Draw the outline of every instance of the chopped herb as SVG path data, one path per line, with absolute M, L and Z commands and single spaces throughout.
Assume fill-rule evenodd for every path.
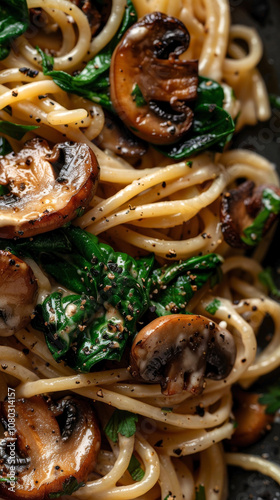
M 215 298 L 212 302 L 208 304 L 208 306 L 204 309 L 212 315 L 216 315 L 215 314 L 219 308 L 221 304 L 220 300 Z
M 70 476 L 63 484 L 63 490 L 54 493 L 50 493 L 49 496 L 50 499 L 58 498 L 63 495 L 71 495 L 81 487 L 85 486 L 85 483 L 78 483 L 77 479 L 73 476 Z
M 173 407 L 163 407 L 162 406 L 161 411 L 165 413 L 171 412 L 173 411 Z
M 244 236 L 241 236 L 242 241 L 249 246 L 254 246 L 260 242 L 262 238 L 264 227 L 268 219 L 271 214 L 280 214 L 280 198 L 271 188 L 267 188 L 263 190 L 262 199 L 262 203 L 263 207 L 254 220 L 252 224 L 243 230 Z
M 200 484 L 198 488 L 196 488 L 195 500 L 206 500 L 205 488 L 204 486 Z
M 274 385 L 270 387 L 269 387 L 267 393 L 262 395 L 259 399 L 260 403 L 267 406 L 266 411 L 266 413 L 271 414 L 273 414 L 277 412 L 280 408 L 280 386 L 278 385 Z
M 274 281 L 273 276 L 273 271 L 271 267 L 268 267 L 262 271 L 258 276 L 260 282 L 266 286 L 267 286 L 270 294 L 274 297 L 279 299 L 280 297 L 280 291 L 277 287 Z
M 132 95 L 134 99 L 133 99 L 137 107 L 139 107 L 143 106 L 147 104 L 139 87 L 136 83 L 131 94 L 131 97 Z
M 193 162 L 191 161 L 187 161 L 186 163 L 186 167 L 187 166 L 190 168 L 192 168 Z
M 140 463 L 133 453 L 128 467 L 128 471 L 130 474 L 133 480 L 137 482 L 142 480 L 145 474 L 144 470 L 142 468 Z
M 27 30 L 29 23 L 29 13 L 27 4 L 26 0 L 1 0 L 0 5 L 0 60 L 5 59 L 9 54 L 12 41 L 21 35 Z
M 106 434 L 113 442 L 117 442 L 118 438 L 118 433 L 126 437 L 130 437 L 134 435 L 136 431 L 136 424 L 138 420 L 138 415 L 135 414 L 128 411 L 116 409 L 111 417 L 104 430 Z

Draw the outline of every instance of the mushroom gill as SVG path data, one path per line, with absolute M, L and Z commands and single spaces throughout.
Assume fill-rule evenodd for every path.
M 231 333 L 214 322 L 203 316 L 195 315 L 174 314 L 156 318 L 137 334 L 132 345 L 130 359 L 130 369 L 132 376 L 139 377 L 142 381 L 160 384 L 164 395 L 180 394 L 185 389 L 195 395 L 203 391 L 204 378 L 219 380 L 227 377 L 233 366 L 236 354 L 235 342 Z

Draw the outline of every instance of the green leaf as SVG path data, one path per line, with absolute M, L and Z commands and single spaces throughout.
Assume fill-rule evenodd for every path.
M 4 137 L 0 137 L 0 155 L 3 156 L 12 152 L 12 148 L 9 143 Z
M 243 230 L 244 235 L 241 236 L 242 241 L 249 246 L 254 246 L 258 244 L 261 240 L 263 235 L 265 225 L 270 215 L 273 214 L 279 215 L 280 211 L 280 198 L 271 188 L 267 188 L 263 190 L 262 199 L 262 208 L 254 220 L 252 224 Z
M 63 484 L 63 490 L 62 490 L 58 492 L 50 493 L 49 496 L 50 499 L 58 498 L 63 495 L 71 495 L 80 488 L 86 485 L 82 481 L 80 484 L 74 476 L 70 476 Z
M 266 411 L 266 413 L 271 414 L 273 414 L 277 412 L 280 408 L 280 389 L 279 385 L 274 385 L 269 388 L 267 393 L 262 395 L 259 399 L 260 403 L 267 406 Z
M 208 304 L 208 306 L 204 309 L 212 315 L 216 315 L 215 314 L 219 308 L 221 304 L 220 300 L 215 298 L 212 302 Z
M 275 297 L 279 299 L 280 297 L 280 291 L 277 287 L 274 281 L 273 276 L 273 271 L 271 267 L 268 267 L 262 271 L 258 276 L 260 282 L 266 286 L 267 286 L 270 294 Z
M 196 292 L 209 281 L 212 288 L 220 279 L 220 270 L 221 260 L 219 256 L 215 254 L 210 254 L 206 256 L 193 257 L 187 260 L 173 263 L 154 270 L 151 275 L 148 285 L 148 289 L 151 301 L 155 308 L 155 313 L 159 316 L 175 313 L 187 313 L 187 307 L 189 302 Z
M 136 424 L 138 421 L 138 415 L 135 414 L 128 411 L 116 409 L 112 415 L 104 430 L 109 439 L 116 443 L 118 439 L 118 433 L 126 437 L 130 437 L 134 435 L 136 431 Z
M 135 84 L 133 90 L 131 94 L 132 97 L 133 95 L 133 100 L 138 108 L 147 104 L 139 87 L 138 84 Z
M 0 9 L 0 58 L 1 60 L 7 57 L 9 53 L 10 49 L 10 45 L 13 40 L 24 33 L 27 29 L 29 24 L 29 16 L 27 4 L 26 0 L 1 0 Z
M 210 79 L 199 76 L 198 97 L 194 109 L 194 119 L 193 126 L 186 136 L 174 145 L 159 147 L 156 148 L 167 156 L 176 159 L 182 159 L 198 153 L 207 149 L 212 149 L 216 151 L 222 152 L 226 144 L 230 140 L 235 129 L 235 124 L 230 115 L 223 109 L 224 91 L 220 84 Z
M 125 10 L 121 25 L 118 31 L 111 41 L 91 60 L 87 64 L 83 70 L 77 75 L 73 76 L 63 71 L 53 70 L 53 58 L 44 53 L 40 48 L 36 48 L 42 57 L 42 66 L 44 74 L 53 78 L 53 81 L 66 92 L 73 93 L 88 99 L 99 104 L 109 111 L 114 111 L 111 103 L 109 85 L 109 72 L 112 54 L 117 45 L 125 32 L 137 19 L 136 11 L 131 0 L 127 0 L 127 4 Z
M 269 95 L 270 103 L 273 108 L 280 109 L 280 96 L 272 94 Z
M 138 482 L 142 480 L 145 474 L 144 470 L 142 468 L 140 463 L 133 453 L 128 467 L 128 471 L 134 481 Z
M 83 372 L 89 372 L 96 363 L 106 360 L 120 361 L 126 347 L 137 332 L 137 323 L 149 308 L 154 305 L 156 314 L 160 316 L 177 312 L 188 314 L 187 306 L 189 301 L 207 281 L 212 287 L 219 281 L 221 258 L 215 254 L 196 257 L 157 268 L 153 253 L 136 260 L 125 253 L 115 251 L 108 245 L 99 242 L 97 237 L 79 228 L 70 227 L 35 236 L 31 239 L 8 240 L 0 239 L 0 248 L 9 250 L 22 258 L 26 256 L 33 258 L 57 283 L 70 291 L 64 296 L 58 292 L 51 293 L 37 308 L 37 313 L 32 323 L 38 329 L 44 332 L 49 350 L 57 361 L 63 360 L 74 369 Z
M 211 104 L 215 103 L 217 106 L 222 107 L 224 99 L 224 91 L 221 85 L 217 82 L 211 79 L 199 76 L 198 95 L 196 103 L 196 107 L 202 104 Z
M 198 488 L 196 488 L 195 500 L 206 500 L 205 488 L 204 486 L 200 484 Z
M 38 126 L 28 125 L 21 125 L 13 123 L 6 121 L 1 121 L 0 119 L 0 133 L 4 134 L 17 140 L 21 140 L 27 132 L 31 131 L 38 128 Z

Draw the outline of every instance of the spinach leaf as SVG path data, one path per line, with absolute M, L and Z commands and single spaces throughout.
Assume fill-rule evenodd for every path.
M 263 190 L 262 199 L 262 203 L 263 207 L 254 220 L 252 224 L 243 230 L 244 235 L 241 236 L 242 241 L 249 246 L 255 246 L 260 242 L 262 238 L 265 225 L 268 219 L 271 214 L 280 214 L 280 198 L 271 188 L 267 188 Z
M 44 74 L 52 77 L 55 83 L 65 91 L 71 93 L 84 97 L 99 104 L 109 111 L 113 111 L 112 104 L 110 99 L 109 82 L 109 70 L 111 62 L 112 53 L 125 32 L 137 19 L 137 14 L 131 0 L 127 0 L 127 3 L 121 25 L 118 31 L 108 45 L 88 62 L 85 68 L 77 75 L 73 76 L 63 71 L 53 70 L 53 66 L 54 60 L 37 47 L 42 59 L 42 65 Z
M 28 131 L 31 131 L 38 128 L 38 126 L 28 125 L 21 125 L 13 123 L 6 121 L 1 121 L 0 119 L 0 133 L 4 134 L 17 140 L 21 140 Z
M 215 254 L 210 254 L 204 257 L 196 257 L 157 268 L 153 253 L 136 260 L 123 252 L 116 252 L 108 245 L 99 242 L 97 237 L 72 226 L 37 236 L 31 239 L 9 240 L 0 240 L 0 248 L 9 250 L 20 257 L 31 256 L 60 284 L 73 292 L 65 296 L 58 291 L 49 295 L 38 307 L 33 325 L 44 332 L 48 347 L 56 361 L 64 360 L 67 364 L 77 370 L 84 372 L 90 371 L 95 364 L 103 360 L 120 360 L 127 344 L 137 334 L 137 323 L 149 308 L 153 307 L 158 316 L 179 312 L 187 314 L 187 304 L 196 292 L 208 281 L 212 287 L 219 279 L 219 268 L 222 260 Z
M 207 149 L 213 149 L 216 151 L 222 152 L 227 142 L 230 140 L 235 129 L 235 124 L 228 112 L 223 109 L 224 91 L 220 84 L 210 79 L 199 76 L 198 97 L 194 109 L 194 121 L 191 130 L 176 144 L 157 148 L 160 152 L 169 157 L 176 159 L 182 159 L 198 153 Z
M 270 94 L 269 97 L 270 103 L 273 108 L 280 109 L 280 96 L 272 94 Z
M 224 92 L 222 86 L 217 82 L 208 78 L 203 77 L 199 75 L 199 83 L 197 91 L 198 96 L 196 103 L 196 107 L 205 104 L 211 104 L 215 103 L 217 106 L 222 107 L 224 99 Z
M 262 395 L 259 399 L 260 403 L 267 406 L 266 411 L 266 413 L 271 414 L 273 414 L 277 412 L 280 408 L 280 388 L 277 384 L 270 387 L 269 388 L 267 393 Z
M 0 155 L 3 156 L 4 156 L 9 153 L 12 152 L 12 148 L 6 138 L 0 136 Z
M 105 433 L 113 442 L 117 442 L 118 438 L 118 433 L 126 437 L 130 437 L 134 435 L 136 431 L 136 425 L 138 421 L 138 415 L 135 414 L 128 411 L 116 409 L 113 413 L 104 430 Z
M 26 0 L 1 0 L 0 11 L 0 60 L 1 60 L 7 57 L 10 51 L 10 45 L 13 40 L 22 34 L 27 30 L 29 23 L 29 16 L 27 4 Z
M 208 104 L 204 103 L 196 107 L 194 111 L 194 120 L 192 129 L 183 139 L 174 145 L 156 148 L 161 152 L 167 156 L 176 159 L 183 159 L 213 147 L 218 146 L 218 150 L 221 149 L 232 135 L 235 129 L 235 124 L 228 112 L 222 108 L 214 104 Z
M 213 286 L 218 282 L 219 278 L 217 270 L 221 263 L 221 259 L 215 254 L 210 254 L 206 256 L 194 257 L 184 261 L 170 265 L 166 265 L 161 268 L 157 269 L 152 272 L 151 277 L 147 285 L 149 293 L 151 304 L 155 307 L 155 311 L 158 316 L 168 315 L 174 313 L 187 313 L 187 305 L 196 292 L 208 281 L 212 278 L 215 278 L 210 285 Z
M 268 267 L 259 273 L 258 277 L 260 282 L 267 286 L 270 294 L 274 297 L 278 299 L 280 299 L 280 291 L 274 281 L 273 275 L 273 271 L 271 267 Z

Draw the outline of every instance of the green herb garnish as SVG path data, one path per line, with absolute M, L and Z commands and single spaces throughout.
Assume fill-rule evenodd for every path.
M 215 314 L 219 308 L 221 304 L 221 302 L 220 300 L 215 298 L 212 302 L 211 301 L 205 309 L 208 312 L 212 315 L 216 315 Z
M 118 442 L 118 433 L 126 437 L 130 437 L 134 435 L 136 431 L 136 424 L 138 420 L 138 415 L 135 414 L 128 411 L 116 409 L 112 415 L 104 430 L 105 434 L 114 442 Z

